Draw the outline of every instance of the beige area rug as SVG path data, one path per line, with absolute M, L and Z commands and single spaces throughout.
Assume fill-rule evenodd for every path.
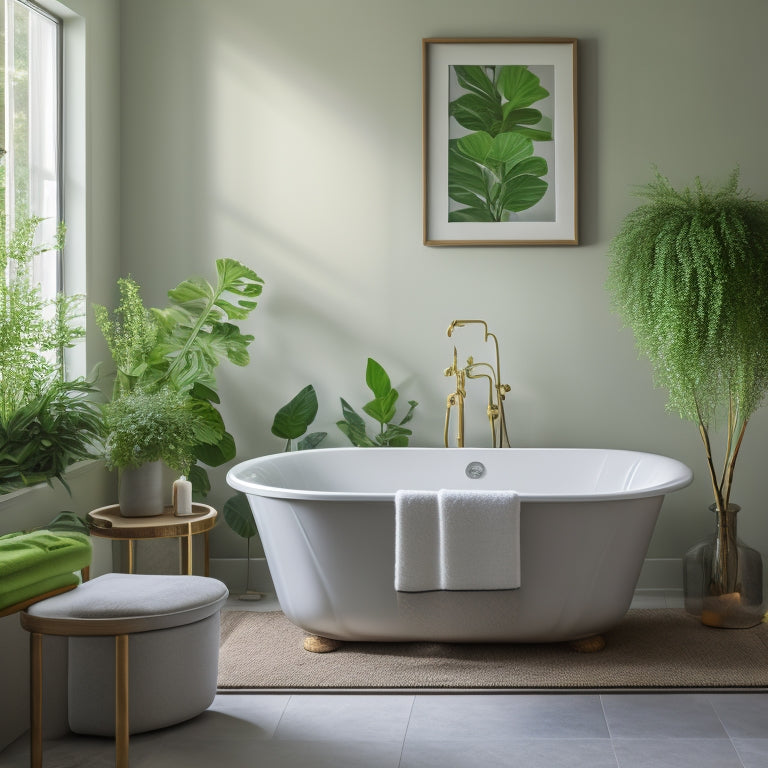
M 321 654 L 307 652 L 301 647 L 306 633 L 288 621 L 281 612 L 223 612 L 218 685 L 222 689 L 254 688 L 265 689 L 549 689 L 659 688 L 768 688 L 768 623 L 749 630 L 727 630 L 707 628 L 681 610 L 642 610 L 631 610 L 621 624 L 606 634 L 607 646 L 603 652 L 588 654 L 574 652 L 567 644 L 542 644 L 346 643 L 337 651 Z

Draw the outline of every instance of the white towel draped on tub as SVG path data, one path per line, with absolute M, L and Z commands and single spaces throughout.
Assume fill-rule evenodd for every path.
M 396 492 L 395 501 L 396 510 L 395 559 L 395 590 L 407 592 L 418 592 L 439 589 L 440 579 L 440 553 L 438 503 L 438 495 L 436 491 L 401 491 Z
M 443 590 L 491 590 L 514 589 L 520 587 L 520 558 L 519 535 L 520 502 L 517 494 L 510 491 L 464 491 L 442 490 L 438 492 L 426 491 L 397 491 L 395 499 L 396 512 L 395 559 L 395 587 L 396 591 L 411 592 Z
M 497 491 L 439 490 L 438 498 L 441 550 L 441 588 L 445 590 L 491 590 L 520 588 L 519 497 L 515 492 Z

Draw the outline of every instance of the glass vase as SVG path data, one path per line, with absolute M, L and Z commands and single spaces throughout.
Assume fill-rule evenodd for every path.
M 708 508 L 715 514 L 716 525 L 714 534 L 691 547 L 684 555 L 684 583 L 685 607 L 688 612 L 699 617 L 702 623 L 709 626 L 727 628 L 747 628 L 755 626 L 761 622 L 765 611 L 763 600 L 763 567 L 761 554 L 741 541 L 737 535 L 737 514 L 741 508 L 733 503 L 723 512 L 714 504 Z

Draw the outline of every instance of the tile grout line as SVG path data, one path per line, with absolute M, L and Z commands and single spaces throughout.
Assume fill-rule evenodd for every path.
M 401 768 L 403 760 L 405 747 L 410 727 L 411 719 L 412 718 L 416 700 L 416 695 L 411 695 L 411 704 L 402 741 L 399 759 L 398 760 L 398 768 Z

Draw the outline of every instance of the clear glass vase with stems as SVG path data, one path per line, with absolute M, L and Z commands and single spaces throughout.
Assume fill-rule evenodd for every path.
M 763 567 L 761 554 L 741 541 L 737 535 L 737 513 L 741 510 L 738 505 L 730 504 L 722 511 L 714 504 L 708 508 L 715 514 L 716 526 L 714 534 L 691 547 L 684 555 L 684 589 L 686 610 L 699 618 L 704 625 L 726 628 L 747 628 L 755 626 L 762 621 L 765 611 L 763 600 Z

